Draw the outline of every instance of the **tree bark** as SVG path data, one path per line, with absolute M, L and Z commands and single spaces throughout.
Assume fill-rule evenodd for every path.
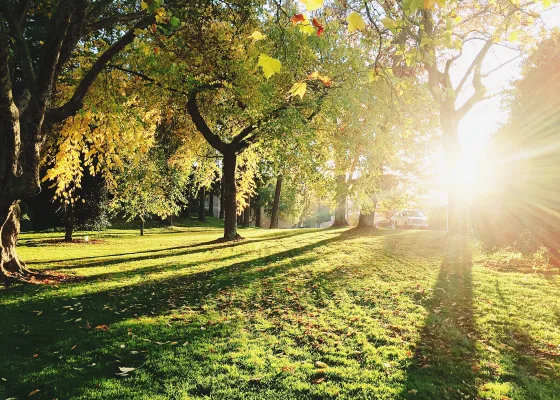
M 280 199 L 283 176 L 279 175 L 277 179 L 274 198 L 272 211 L 271 216 L 270 229 L 278 229 L 279 209 Z
M 466 233 L 466 211 L 460 200 L 460 191 L 458 185 L 462 184 L 460 183 L 455 175 L 458 169 L 458 164 L 461 157 L 461 148 L 458 133 L 458 125 L 459 121 L 454 110 L 448 110 L 443 107 L 440 111 L 440 121 L 442 129 L 444 145 L 446 170 L 448 171 L 448 185 L 447 189 L 448 205 L 448 228 L 448 233 L 452 235 L 460 235 Z
M 255 208 L 255 227 L 261 228 L 262 227 L 261 216 L 261 205 L 260 200 L 261 202 L 260 196 L 261 182 L 259 178 L 257 181 L 257 191 L 254 201 L 255 205 L 254 210 Z
M 27 281 L 34 276 L 39 275 L 28 270 L 23 262 L 19 258 L 16 251 L 16 244 L 20 228 L 20 211 L 19 202 L 15 202 L 11 205 L 0 209 L 0 220 L 2 224 L 0 227 L 0 272 L 4 285 L 8 286 L 14 281 Z
M 140 217 L 140 236 L 144 236 L 144 229 L 145 221 L 143 217 Z
M 209 192 L 209 204 L 207 212 L 207 216 L 213 217 L 214 216 L 213 212 L 214 206 L 214 192 L 215 191 L 211 190 Z
M 224 196 L 224 186 L 225 188 L 224 182 L 224 178 L 222 175 L 222 178 L 220 182 L 220 204 L 219 217 L 220 219 L 224 219 Z
M 237 231 L 237 213 L 236 190 L 235 174 L 237 157 L 234 149 L 228 147 L 223 155 L 223 162 L 224 192 L 223 200 L 224 204 L 224 235 L 223 240 L 227 241 L 239 239 L 240 237 Z
M 250 203 L 251 199 L 250 196 L 247 196 L 247 204 L 244 210 L 243 215 L 243 227 L 249 227 L 250 225 L 250 212 L 251 208 Z
M 340 227 L 349 226 L 348 222 L 346 218 L 347 204 L 347 185 L 345 177 L 341 175 L 337 177 L 337 193 L 336 197 L 337 201 L 337 205 L 335 211 L 335 219 L 332 226 L 335 227 Z
M 206 221 L 206 217 L 205 198 L 205 187 L 201 187 L 199 191 L 199 203 L 198 220 L 204 222 Z
M 72 242 L 73 238 L 74 220 L 74 208 L 72 203 L 71 203 L 65 206 L 65 237 L 64 241 L 67 242 Z

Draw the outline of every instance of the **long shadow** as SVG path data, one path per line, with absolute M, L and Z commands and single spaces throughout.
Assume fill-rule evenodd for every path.
M 224 290 L 239 291 L 266 278 L 273 277 L 312 262 L 316 257 L 308 254 L 320 247 L 348 239 L 347 235 L 333 235 L 328 238 L 247 261 L 235 263 L 211 270 L 184 275 L 144 281 L 112 289 L 77 295 L 71 290 L 62 295 L 57 288 L 45 287 L 27 291 L 20 302 L 6 302 L 0 309 L 0 340 L 9 345 L 3 346 L 0 367 L 3 378 L 7 379 L 0 388 L 0 397 L 25 397 L 33 388 L 41 391 L 35 398 L 71 398 L 95 390 L 102 381 L 115 379 L 116 365 L 139 365 L 147 360 L 135 358 L 146 354 L 131 355 L 128 349 L 120 351 L 117 345 L 127 339 L 127 326 L 138 318 L 164 315 L 171 312 L 199 310 L 202 316 L 204 302 L 217 296 Z M 140 323 L 139 334 L 152 335 L 151 341 L 188 340 L 187 350 L 203 341 L 212 343 L 213 329 L 201 331 L 200 325 L 188 326 L 181 322 L 169 329 L 162 324 L 154 327 Z M 149 358 L 154 361 L 169 348 L 141 342 L 137 346 L 149 346 Z M 157 390 L 162 387 L 148 382 L 140 383 L 143 396 L 162 394 Z M 6 289 L 0 296 L 13 300 L 14 289 Z M 163 373 L 144 365 L 144 373 L 157 375 Z M 109 325 L 108 332 L 88 327 Z M 124 398 L 115 394 L 104 398 Z M 65 288 L 81 284 L 64 284 Z
M 427 399 L 445 399 L 476 398 L 477 390 L 475 383 L 476 374 L 479 369 L 477 353 L 475 346 L 477 335 L 473 318 L 472 261 L 467 237 L 447 237 L 444 256 L 432 297 L 423 304 L 428 313 L 416 347 L 414 358 L 407 372 L 407 382 L 402 394 L 402 398 Z
M 302 232 L 298 231 L 294 233 L 284 234 L 273 234 L 260 236 L 259 238 L 243 240 L 220 244 L 217 244 L 215 240 L 197 243 L 190 245 L 178 246 L 141 251 L 127 252 L 123 253 L 92 256 L 54 260 L 48 260 L 49 263 L 65 263 L 71 261 L 84 261 L 98 259 L 108 259 L 116 257 L 122 257 L 130 255 L 158 253 L 163 253 L 168 251 L 188 249 L 209 246 L 213 246 L 215 248 L 196 251 L 193 251 L 193 253 L 205 251 L 216 250 L 224 248 L 236 247 L 242 245 L 256 243 L 265 241 L 285 239 L 312 232 Z M 40 264 L 44 264 L 46 261 L 31 261 L 25 263 L 29 265 Z M 141 257 L 137 258 L 126 258 L 125 261 L 138 261 L 144 259 Z M 28 244 L 23 244 L 22 247 L 34 247 Z M 88 262 L 87 266 L 96 266 Z M 150 256 L 149 256 L 143 258 L 153 258 L 155 257 Z M 70 266 L 66 268 L 75 268 L 75 266 Z M 182 253 L 186 255 L 190 253 Z

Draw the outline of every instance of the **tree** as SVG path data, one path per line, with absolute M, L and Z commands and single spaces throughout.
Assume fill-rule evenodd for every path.
M 144 235 L 145 221 L 152 216 L 157 216 L 163 219 L 176 214 L 180 211 L 180 204 L 186 202 L 182 196 L 181 183 L 176 181 L 177 175 L 169 173 L 166 160 L 160 150 L 156 148 L 141 158 L 128 163 L 117 177 L 117 184 L 112 188 L 113 196 L 109 205 L 115 215 L 121 213 L 129 222 L 137 217 L 140 221 L 140 235 Z M 169 187 L 175 188 L 170 192 Z
M 385 43 L 386 53 L 391 56 L 378 64 L 379 56 L 371 75 L 388 74 L 401 77 L 421 73 L 416 67 L 422 66 L 427 76 L 428 86 L 437 105 L 445 152 L 446 169 L 450 175 L 448 182 L 448 210 L 449 230 L 451 234 L 465 232 L 464 212 L 459 195 L 459 183 L 452 175 L 461 157 L 461 148 L 459 140 L 459 123 L 476 104 L 490 97 L 484 83 L 484 79 L 520 56 L 510 52 L 511 57 L 500 64 L 484 68 L 495 47 L 511 48 L 522 43 L 531 33 L 526 27 L 533 25 L 538 17 L 533 1 L 515 2 L 504 0 L 485 2 L 448 0 L 430 1 L 406 0 L 401 2 L 365 2 L 360 11 L 371 26 L 374 36 Z M 469 57 L 469 51 L 464 51 L 474 42 L 475 57 Z
M 0 246 L 0 274 L 7 284 L 12 280 L 27 280 L 35 274 L 28 270 L 17 255 L 15 247 L 19 230 L 19 200 L 35 195 L 39 189 L 39 173 L 42 146 L 53 126 L 78 113 L 91 86 L 98 76 L 116 55 L 134 40 L 136 29 L 155 23 L 155 18 L 152 13 L 160 4 L 155 0 L 147 11 L 137 9 L 136 2 L 118 1 L 60 0 L 49 7 L 41 2 L 14 1 L 2 1 L 0 8 L 0 140 L 0 186 L 2 190 L 0 198 L 0 223 L 2 240 Z M 112 44 L 96 54 L 90 67 L 77 77 L 70 96 L 57 104 L 51 103 L 51 94 L 55 91 L 57 81 L 68 67 L 69 60 L 74 56 L 79 43 L 89 42 L 100 31 Z
M 551 257 L 555 263 L 560 263 L 558 235 L 559 212 L 558 199 L 560 188 L 557 177 L 560 172 L 560 102 L 558 96 L 560 89 L 560 34 L 554 33 L 539 44 L 532 54 L 524 61 L 521 78 L 515 82 L 505 101 L 509 111 L 509 119 L 493 138 L 489 151 L 488 180 L 487 185 L 475 201 L 475 225 L 487 248 L 524 243 L 527 250 L 535 251 L 537 246 L 543 245 L 551 250 Z

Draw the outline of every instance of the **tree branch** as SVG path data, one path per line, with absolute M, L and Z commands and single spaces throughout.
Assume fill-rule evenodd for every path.
M 126 14 L 121 14 L 105 18 L 92 22 L 88 24 L 88 31 L 94 31 L 108 28 L 112 26 L 116 23 L 120 23 L 134 21 L 139 19 L 145 16 L 147 14 L 143 11 L 141 12 L 137 12 Z
M 129 44 L 136 38 L 135 29 L 143 26 L 153 21 L 153 17 L 151 16 L 146 18 L 138 23 L 111 46 L 99 57 L 84 77 L 76 89 L 71 99 L 64 105 L 53 110 L 49 110 L 49 122 L 60 122 L 70 116 L 75 114 L 78 110 L 82 108 L 84 99 L 91 86 L 97 77 L 105 68 L 111 59 Z
M 192 91 L 188 98 L 187 104 L 186 108 L 193 122 L 198 130 L 212 147 L 214 148 L 222 154 L 224 154 L 226 150 L 227 145 L 217 135 L 213 133 L 200 113 L 197 102 L 197 91 Z
M 485 43 L 478 53 L 475 57 L 471 64 L 463 76 L 460 82 L 455 90 L 458 94 L 462 89 L 471 73 L 478 67 L 479 70 L 488 52 L 494 43 L 491 36 Z

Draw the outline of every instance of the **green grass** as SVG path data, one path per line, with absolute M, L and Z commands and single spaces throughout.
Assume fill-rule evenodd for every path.
M 52 244 L 46 240 L 61 237 L 57 233 L 23 234 L 19 251 L 30 267 L 80 276 L 82 281 L 51 286 L 18 286 L 0 291 L 0 398 L 26 398 L 30 392 L 39 389 L 32 399 L 395 399 L 399 398 L 422 399 L 560 399 L 560 280 L 558 276 L 501 272 L 484 267 L 484 258 L 463 239 L 446 239 L 441 232 L 379 230 L 373 235 L 359 235 L 351 230 L 242 230 L 245 241 L 222 244 L 211 243 L 221 234 L 219 228 L 202 226 L 151 230 L 142 238 L 134 230 L 112 230 L 91 236 L 100 242 L 84 244 Z M 116 375 L 121 367 L 137 368 L 126 377 Z M 108 330 L 95 328 L 106 324 Z

